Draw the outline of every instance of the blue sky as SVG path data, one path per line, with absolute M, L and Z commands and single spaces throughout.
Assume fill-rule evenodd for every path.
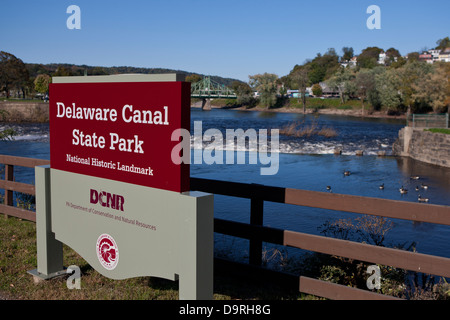
M 268 72 L 283 76 L 289 73 L 296 64 L 300 64 L 333 47 L 339 55 L 343 46 L 353 47 L 356 54 L 368 46 L 377 46 L 386 49 L 396 47 L 403 56 L 412 51 L 435 47 L 437 40 L 450 35 L 449 13 L 450 1 L 446 0 L 426 1 L 386 0 L 320 0 L 312 1 L 290 0 L 230 0 L 130 0 L 126 1 L 80 0 L 27 0 L 1 0 L 0 19 L 0 50 L 9 52 L 28 63 L 68 63 L 98 66 L 124 66 L 166 68 L 239 79 L 247 82 L 249 75 Z M 69 30 L 65 24 L 70 15 L 65 12 L 69 5 L 78 5 L 81 10 L 81 30 Z M 370 5 L 378 5 L 381 10 L 381 30 L 369 30 L 365 24 L 370 15 L 365 12 Z

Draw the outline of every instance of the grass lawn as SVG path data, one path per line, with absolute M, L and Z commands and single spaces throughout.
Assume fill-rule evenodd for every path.
M 432 128 L 431 129 L 427 129 L 424 131 L 434 132 L 432 133 L 437 133 L 450 134 L 450 129 L 440 128 Z
M 39 300 L 178 300 L 178 282 L 152 277 L 140 277 L 123 280 L 112 280 L 103 276 L 87 264 L 85 260 L 65 244 L 63 249 L 65 266 L 75 265 L 81 268 L 81 289 L 67 289 L 67 280 L 69 275 L 35 284 L 31 275 L 26 272 L 37 267 L 36 248 L 36 223 L 11 217 L 6 219 L 0 214 L 0 298 L 5 297 L 10 299 Z M 280 288 L 265 284 L 243 283 L 237 279 L 227 277 L 221 276 L 215 276 L 214 283 L 214 300 L 244 299 L 249 300 L 269 299 L 274 300 L 285 300 L 310 299 L 312 298 L 298 293 L 286 292 Z

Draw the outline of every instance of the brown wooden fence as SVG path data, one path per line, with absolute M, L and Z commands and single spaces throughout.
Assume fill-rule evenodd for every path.
M 12 156 L 0 155 L 0 164 L 4 164 L 4 179 L 0 180 L 0 188 L 5 190 L 3 204 L 0 204 L 0 212 L 7 216 L 9 215 L 28 220 L 36 221 L 35 213 L 29 210 L 23 209 L 15 206 L 13 199 L 13 195 L 14 191 L 32 195 L 35 195 L 35 187 L 34 185 L 16 182 L 14 178 L 14 170 L 15 166 L 33 168 L 36 166 L 45 165 L 49 164 L 49 160 L 45 160 Z
M 331 255 L 418 272 L 444 277 L 450 277 L 450 259 L 442 257 L 326 237 L 263 226 L 264 202 L 271 202 L 364 214 L 421 222 L 450 225 L 450 207 L 446 206 L 355 196 L 295 189 L 195 178 L 191 178 L 191 190 L 201 191 L 216 194 L 250 199 L 250 224 L 214 218 L 214 232 L 249 239 L 249 264 L 238 263 L 216 258 L 215 264 L 216 270 L 236 271 L 265 279 L 272 278 L 291 287 L 293 286 L 301 292 L 331 299 L 394 299 L 392 297 L 365 290 L 345 286 L 306 277 L 272 271 L 261 267 L 262 253 L 262 243 L 266 242 Z M 34 186 L 15 182 L 13 176 L 15 166 L 31 167 L 49 164 L 48 160 L 33 159 L 5 156 L 0 156 L 0 163 L 5 164 L 5 179 L 0 181 L 0 189 L 5 189 L 5 203 L 0 206 L 0 213 L 29 220 L 36 221 L 34 212 L 14 207 L 12 201 L 12 191 L 34 194 Z

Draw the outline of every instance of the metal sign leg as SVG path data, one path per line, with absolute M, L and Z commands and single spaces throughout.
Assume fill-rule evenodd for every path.
M 50 188 L 50 166 L 41 166 L 35 168 L 36 192 L 36 226 L 37 248 L 37 268 L 28 272 L 35 277 L 35 281 L 41 279 L 45 280 L 60 276 L 66 273 L 63 266 L 63 247 L 61 242 L 55 239 L 55 235 L 52 231 L 51 223 Z

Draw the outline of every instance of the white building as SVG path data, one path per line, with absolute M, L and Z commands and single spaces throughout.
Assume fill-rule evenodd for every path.
M 387 57 L 385 52 L 384 51 L 380 53 L 378 59 L 378 64 L 385 65 L 386 61 L 386 57 Z
M 356 67 L 357 63 L 357 56 L 352 57 L 350 60 L 349 60 L 341 62 L 341 66 L 345 67 L 349 66 L 351 68 Z
M 432 49 L 427 51 L 429 52 L 427 53 L 431 54 L 432 58 L 433 63 L 434 62 L 439 61 L 439 55 L 441 51 L 441 50 Z
M 439 61 L 444 62 L 450 62 L 450 50 L 447 52 L 442 51 L 439 55 Z

